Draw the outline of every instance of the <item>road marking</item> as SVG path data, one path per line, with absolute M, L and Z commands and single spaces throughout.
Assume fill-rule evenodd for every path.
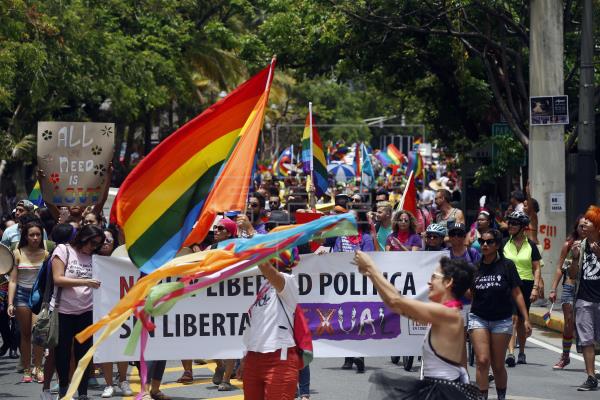
M 560 348 L 540 340 L 535 338 L 529 337 L 528 341 L 534 344 L 559 354 L 562 354 L 563 352 L 562 348 Z M 583 357 L 578 354 L 574 352 L 570 352 L 570 357 L 579 361 L 584 362 L 584 361 Z M 595 365 L 600 366 L 600 362 L 596 360 Z
M 161 384 L 160 389 L 165 390 L 175 388 L 212 384 L 212 377 L 210 378 L 195 379 L 191 384 L 184 384 L 175 382 L 171 383 Z M 135 373 L 128 374 L 131 388 L 134 393 L 137 393 L 141 391 L 141 385 L 139 377 L 139 374 Z M 242 394 L 222 397 L 212 397 L 209 399 L 222 400 L 244 400 L 243 392 Z M 216 363 L 208 363 L 203 365 L 194 365 L 192 369 L 207 369 L 214 373 L 216 367 Z M 232 379 L 231 383 L 236 389 L 243 390 L 243 381 Z M 165 369 L 165 373 L 170 372 L 176 372 L 180 371 L 183 372 L 183 367 L 171 367 Z M 125 396 L 121 398 L 124 400 L 132 400 L 136 397 L 135 396 Z

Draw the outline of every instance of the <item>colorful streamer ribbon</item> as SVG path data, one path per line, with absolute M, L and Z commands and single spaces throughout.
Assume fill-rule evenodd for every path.
M 140 346 L 140 366 L 142 391 L 145 385 L 145 370 L 144 353 L 147 342 L 148 331 L 153 330 L 154 326 L 150 318 L 167 313 L 178 301 L 260 263 L 265 262 L 287 249 L 301 245 L 311 240 L 337 236 L 357 234 L 356 219 L 352 213 L 324 217 L 305 224 L 277 228 L 266 235 L 258 235 L 249 239 L 235 239 L 220 243 L 224 248 L 195 253 L 173 259 L 160 268 L 140 279 L 109 313 L 77 335 L 76 338 L 81 344 L 102 328 L 106 327 L 96 342 L 79 362 L 64 399 L 70 399 L 76 391 L 83 374 L 99 345 L 108 337 L 116 332 L 124 322 L 133 314 L 137 319 L 128 342 L 125 353 L 131 355 L 139 342 Z M 167 277 L 172 278 L 180 278 L 175 282 L 158 283 Z

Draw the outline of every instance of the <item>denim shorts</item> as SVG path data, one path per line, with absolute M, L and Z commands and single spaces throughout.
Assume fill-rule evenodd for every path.
M 563 284 L 562 289 L 561 301 L 561 305 L 566 304 L 572 304 L 574 300 L 575 292 L 575 286 L 570 284 Z
M 15 296 L 14 301 L 14 306 L 17 307 L 29 307 L 29 300 L 31 293 L 32 289 L 30 288 L 26 288 L 18 285 L 17 287 Z
M 494 334 L 505 334 L 512 335 L 513 330 L 512 317 L 500 320 L 493 321 L 484 319 L 472 313 L 469 313 L 468 318 L 468 329 L 469 331 L 477 329 L 485 329 Z

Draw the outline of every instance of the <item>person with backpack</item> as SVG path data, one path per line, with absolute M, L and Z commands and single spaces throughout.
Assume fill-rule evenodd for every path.
M 298 371 L 302 365 L 297 348 L 291 321 L 296 310 L 299 298 L 299 288 L 290 268 L 298 261 L 289 257 L 287 261 L 278 264 L 274 261 L 258 265 L 261 273 L 266 279 L 259 288 L 256 299 L 248 311 L 249 317 L 249 325 L 244 334 L 245 356 L 242 362 L 242 373 L 244 384 L 243 390 L 245 400 L 291 400 L 295 398 L 298 381 Z
M 29 307 L 29 300 L 32 288 L 41 267 L 48 254 L 44 247 L 43 234 L 43 225 L 37 221 L 31 221 L 22 226 L 19 242 L 15 251 L 15 266 L 10 274 L 8 297 L 8 315 L 12 318 L 16 316 L 20 329 L 20 338 L 21 360 L 24 370 L 21 383 L 29 383 L 34 380 L 39 383 L 44 383 L 44 376 L 41 366 L 43 350 L 40 346 L 32 346 L 31 338 L 32 328 L 36 318 Z M 31 355 L 33 349 L 34 368 L 31 370 Z

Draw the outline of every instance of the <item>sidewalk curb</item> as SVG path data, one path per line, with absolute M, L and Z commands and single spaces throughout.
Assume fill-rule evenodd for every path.
M 548 311 L 544 308 L 534 310 L 533 307 L 530 311 L 530 318 L 531 324 L 541 328 L 548 329 L 562 334 L 564 327 L 564 320 L 562 314 L 556 315 L 559 313 L 553 313 L 550 320 L 548 324 L 545 323 L 543 316 Z

